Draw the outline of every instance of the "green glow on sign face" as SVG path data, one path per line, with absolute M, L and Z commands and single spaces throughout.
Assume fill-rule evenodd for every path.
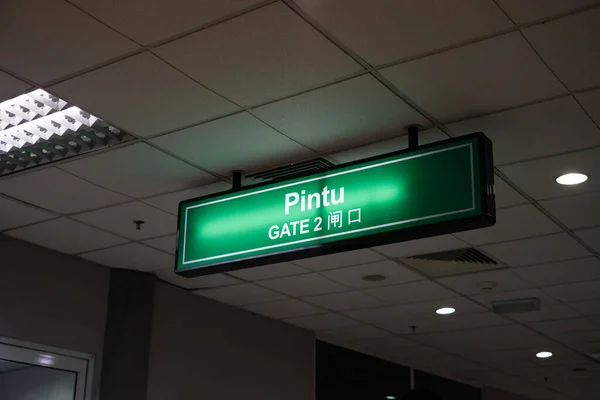
M 478 151 L 478 141 L 472 138 L 410 153 L 391 156 L 280 183 L 258 186 L 184 203 L 180 208 L 177 269 L 182 270 L 308 247 L 353 238 L 476 215 L 480 212 L 480 206 L 479 168 L 473 160 Z

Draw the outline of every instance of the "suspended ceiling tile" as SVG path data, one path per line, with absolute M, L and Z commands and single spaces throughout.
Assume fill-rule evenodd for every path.
M 256 172 L 315 157 L 315 153 L 281 134 L 247 113 L 242 113 L 227 117 L 162 136 L 152 140 L 154 144 L 192 163 L 225 176 L 230 175 L 232 170 L 241 170 L 247 173 Z
M 563 304 L 557 304 L 555 305 L 543 305 L 539 311 L 534 311 L 522 313 L 510 313 L 506 315 L 513 319 L 522 322 L 532 322 L 553 320 L 571 318 L 575 318 L 580 315 L 570 306 Z
M 170 235 L 168 236 L 162 237 L 143 241 L 143 243 L 147 245 L 162 251 L 170 254 L 175 255 L 176 251 L 177 243 L 176 235 Z
M 496 224 L 491 227 L 461 232 L 455 234 L 458 238 L 473 245 L 480 245 L 524 238 L 537 236 L 545 234 L 560 232 L 562 229 L 531 204 L 524 205 L 501 209 L 496 212 Z
M 32 87 L 29 84 L 0 71 L 0 103 L 4 101 L 14 97 L 25 92 Z
M 79 10 L 67 2 L 60 0 L 34 0 L 26 2 L 15 0 L 4 0 L 0 21 L 2 28 L 2 40 L 0 44 L 0 65 L 28 79 L 40 84 L 71 74 L 109 60 L 137 49 L 137 45 Z
M 369 325 L 358 325 L 354 326 L 328 330 L 319 333 L 318 337 L 321 341 L 323 337 L 329 337 L 335 340 L 350 341 L 365 340 L 370 339 L 390 337 L 390 333 Z
M 279 319 L 299 317 L 327 313 L 327 311 L 302 301 L 294 299 L 287 299 L 272 302 L 248 305 L 244 307 L 246 310 L 272 318 Z
M 576 331 L 594 330 L 595 326 L 588 318 L 572 318 L 571 319 L 567 319 L 547 321 L 534 322 L 526 324 L 535 330 L 544 334 L 551 334 L 564 333 Z
M 555 199 L 539 202 L 543 207 L 556 217 L 568 227 L 574 229 L 579 228 L 583 228 L 591 226 L 600 225 L 600 192 L 594 192 L 585 194 L 577 195 Z
M 376 288 L 366 289 L 365 293 L 369 294 L 377 298 L 392 304 L 404 304 L 456 297 L 455 293 L 431 281 L 424 280 L 415 282 L 403 284 Z
M 286 319 L 285 322 L 313 331 L 318 331 L 334 329 L 358 325 L 358 322 L 338 314 L 330 313 L 326 314 L 322 314 Z
M 499 301 L 523 299 L 528 298 L 536 298 L 540 300 L 542 308 L 555 305 L 557 301 L 543 291 L 537 288 L 528 288 L 530 289 L 525 289 L 502 292 L 493 291 L 488 293 L 470 296 L 470 298 L 491 309 L 493 302 Z
M 66 218 L 60 218 L 6 232 L 4 234 L 42 246 L 68 254 L 75 254 L 120 244 L 127 242 L 127 240 L 71 220 Z
M 334 281 L 349 287 L 357 289 L 389 285 L 409 282 L 424 279 L 422 276 L 410 270 L 397 262 L 390 260 L 383 261 L 355 266 L 325 271 L 320 274 Z M 384 277 L 384 280 L 378 281 L 373 281 L 365 280 L 364 277 L 369 275 L 380 275 Z
M 307 0 L 296 0 L 297 4 L 329 32 L 373 65 L 404 59 L 426 53 L 498 32 L 513 26 L 499 8 L 491 1 L 464 0 L 444 1 L 427 0 L 416 2 L 401 2 L 393 0 L 380 1 L 376 4 L 357 0 L 345 0 L 342 8 L 335 2 Z
M 235 111 L 238 107 L 208 90 L 148 52 L 145 52 L 52 86 L 49 90 L 63 98 L 115 125 L 130 132 L 144 137 L 197 123 Z
M 537 286 L 546 286 L 598 279 L 600 279 L 600 260 L 594 257 L 589 257 L 580 259 L 519 268 L 514 269 L 514 273 L 518 275 L 523 279 Z
M 130 200 L 129 198 L 109 190 L 102 188 L 56 168 L 48 168 L 42 170 L 18 175 L 0 182 L 0 192 L 33 205 L 61 213 L 68 214 L 124 202 Z
M 494 165 L 500 165 L 582 149 L 600 144 L 600 131 L 581 108 L 573 97 L 566 97 L 464 121 L 449 125 L 449 129 L 455 134 L 461 135 L 471 133 L 475 131 L 482 131 L 492 140 L 494 151 Z M 569 140 L 565 140 L 567 132 Z
M 566 233 L 560 233 L 541 237 L 531 238 L 515 241 L 483 246 L 482 250 L 510 266 L 514 267 L 580 258 L 590 255 L 588 251 L 570 236 Z
M 411 241 L 401 242 L 393 244 L 376 247 L 373 249 L 389 257 L 399 258 L 400 257 L 407 257 L 415 255 L 439 252 L 447 250 L 451 250 L 470 247 L 468 244 L 451 235 L 444 235 Z
M 507 269 L 489 271 L 437 279 L 439 283 L 465 295 L 477 295 L 486 293 L 480 285 L 488 282 L 497 284 L 492 291 L 497 292 L 503 292 L 529 288 L 533 285 L 521 279 L 514 273 Z
M 268 280 L 260 281 L 260 285 L 265 287 L 285 294 L 289 296 L 296 297 L 309 296 L 332 293 L 341 292 L 348 290 L 346 287 L 327 279 L 316 273 L 283 277 Z
M 354 319 L 365 322 L 365 323 L 374 324 L 397 319 L 405 319 L 409 317 L 419 316 L 419 314 L 414 315 L 409 312 L 408 305 L 404 304 L 405 305 L 397 305 L 373 308 L 369 308 L 358 310 L 345 311 L 342 314 Z M 415 303 L 418 304 L 425 304 L 423 303 Z
M 174 215 L 178 214 L 179 203 L 182 201 L 204 196 L 219 192 L 226 191 L 231 189 L 231 183 L 221 181 L 191 189 L 187 189 L 155 197 L 143 199 L 142 201 L 154 207 L 170 213 Z
M 600 34 L 600 9 L 595 9 L 527 28 L 522 31 L 535 49 L 549 66 L 566 85 L 571 90 L 583 89 L 600 84 L 600 54 L 597 50 L 597 38 Z
M 82 254 L 81 257 L 91 261 L 111 267 L 137 270 L 149 272 L 173 267 L 173 256 L 152 248 L 136 243 L 130 243 L 124 245 Z
M 23 226 L 51 219 L 57 216 L 49 212 L 0 196 L 0 231 L 6 230 Z
M 263 106 L 252 110 L 252 113 L 290 138 L 321 154 L 326 154 L 390 138 L 399 135 L 405 126 L 411 124 L 428 125 L 427 120 L 369 75 L 359 77 Z
M 600 169 L 600 148 L 595 149 L 585 150 L 558 156 L 504 166 L 499 168 L 512 182 L 536 200 L 540 200 L 577 194 L 600 191 L 600 180 L 594 173 Z M 556 177 L 569 172 L 579 172 L 588 174 L 589 178 L 584 184 L 569 186 L 561 185 L 556 182 Z
M 600 299 L 596 300 L 579 301 L 570 303 L 568 305 L 582 315 L 591 316 L 600 315 Z
M 532 50 L 519 33 L 515 32 L 504 35 L 391 67 L 381 71 L 390 81 L 412 100 L 442 122 L 455 121 L 512 107 L 566 92 L 564 88 Z
M 73 218 L 80 221 L 134 240 L 140 240 L 175 233 L 177 229 L 177 222 L 176 217 L 140 202 L 133 202 L 102 209 L 73 216 Z M 138 230 L 134 221 L 143 221 Z
M 522 204 L 527 203 L 526 199 L 504 181 L 497 176 L 495 176 L 495 196 L 496 208 L 498 209 Z
M 60 168 L 88 181 L 132 197 L 145 197 L 196 186 L 214 180 L 213 177 L 146 144 L 139 143 L 134 145 L 121 148 L 93 156 L 84 158 L 61 165 Z
M 170 268 L 157 270 L 153 272 L 158 278 L 164 281 L 183 288 L 186 289 L 196 289 L 220 287 L 243 283 L 239 280 L 226 274 L 214 274 L 192 278 L 188 278 L 176 275 L 172 266 Z
M 264 288 L 251 283 L 243 283 L 237 285 L 227 286 L 211 289 L 204 289 L 194 292 L 197 294 L 220 302 L 237 306 L 249 305 L 250 304 L 274 301 L 284 299 L 287 297 L 283 295 Z
M 594 90 L 586 92 L 577 94 L 575 96 L 580 103 L 589 114 L 596 124 L 600 125 L 600 90 Z
M 465 297 L 454 297 L 452 298 L 448 298 L 431 301 L 407 304 L 401 306 L 403 310 L 401 314 L 405 313 L 426 318 L 443 318 L 443 316 L 439 316 L 434 312 L 440 308 L 451 307 L 456 310 L 456 315 L 479 314 L 488 310 L 486 308 L 471 300 Z
M 567 1 L 561 0 L 529 0 L 525 1 L 519 0 L 497 0 L 498 5 L 504 10 L 515 23 L 520 24 L 525 24 L 551 17 L 597 3 L 597 0 L 571 0 Z
M 269 279 L 287 276 L 305 274 L 311 272 L 290 262 L 285 262 L 283 263 L 279 263 L 244 269 L 229 272 L 229 274 L 245 280 L 253 281 Z
M 592 247 L 595 251 L 600 252 L 600 228 L 591 228 L 593 229 L 588 229 L 576 231 L 576 235 L 586 242 L 586 243 Z
M 384 257 L 368 249 L 358 250 L 338 253 L 316 257 L 297 260 L 293 262 L 302 267 L 318 271 L 369 263 L 384 260 Z
M 398 334 L 408 334 L 412 333 L 411 325 L 417 326 L 417 333 L 444 332 L 458 330 L 462 330 L 482 328 L 492 326 L 510 325 L 512 322 L 497 314 L 488 311 L 480 313 L 464 315 L 457 314 L 442 316 L 436 316 L 422 323 L 414 322 L 410 322 L 414 320 L 399 320 L 379 325 Z
M 284 97 L 310 89 L 362 70 L 361 66 L 324 37 L 281 2 L 277 2 L 241 16 L 169 43 L 156 49 L 156 53 L 172 65 L 236 103 L 245 106 L 251 106 Z
M 137 0 L 102 2 L 91 0 L 73 0 L 72 2 L 100 20 L 138 42 L 145 45 L 160 41 L 193 29 L 256 5 L 261 0 L 239 0 L 231 1 L 197 0 Z
M 333 311 L 345 311 L 349 310 L 376 307 L 385 305 L 385 303 L 373 297 L 358 291 L 352 291 L 348 292 L 337 293 L 306 297 L 303 300 L 319 307 Z

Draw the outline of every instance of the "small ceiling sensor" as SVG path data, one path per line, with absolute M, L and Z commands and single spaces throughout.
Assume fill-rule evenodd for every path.
M 573 185 L 577 185 L 582 183 L 588 180 L 588 176 L 586 174 L 580 173 L 568 173 L 560 176 L 556 178 L 556 182 L 562 185 L 572 186 Z
M 478 282 L 477 285 L 479 288 L 485 292 L 489 292 L 495 289 L 498 285 L 498 283 L 497 282 L 489 281 L 485 281 L 483 282 Z
M 364 281 L 371 282 L 378 282 L 383 281 L 387 279 L 385 275 L 377 274 L 370 274 L 372 275 L 367 275 L 362 278 Z
M 548 351 L 541 351 L 536 354 L 537 359 L 538 358 L 543 359 L 549 358 L 553 356 L 553 353 Z
M 440 315 L 448 315 L 452 314 L 456 312 L 456 309 L 451 307 L 444 307 L 436 310 L 436 313 Z

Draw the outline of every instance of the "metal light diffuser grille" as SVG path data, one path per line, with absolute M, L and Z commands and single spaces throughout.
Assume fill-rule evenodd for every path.
M 41 89 L 37 90 L 0 103 L 0 176 L 35 166 L 110 146 L 134 138 L 124 132 L 109 125 L 104 121 L 88 113 Z

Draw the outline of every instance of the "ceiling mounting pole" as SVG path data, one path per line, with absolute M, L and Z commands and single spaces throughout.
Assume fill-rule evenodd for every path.
M 416 149 L 419 147 L 419 143 L 418 136 L 420 126 L 418 125 L 410 125 L 407 127 L 408 135 L 408 145 L 409 149 Z
M 234 171 L 232 171 L 232 189 L 235 190 L 240 189 L 242 186 L 242 171 L 238 170 Z

